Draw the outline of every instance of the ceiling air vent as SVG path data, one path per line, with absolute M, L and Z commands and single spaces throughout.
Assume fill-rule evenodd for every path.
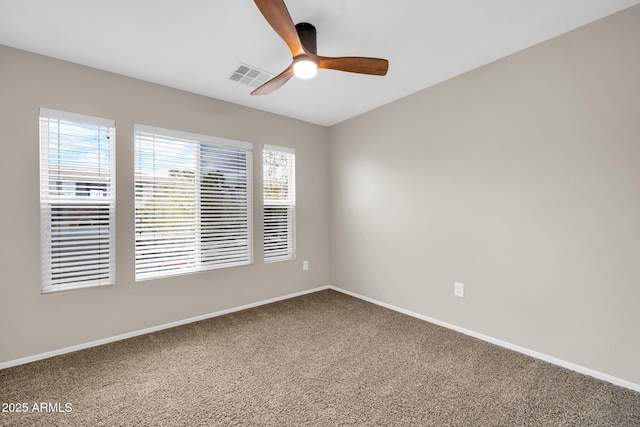
M 245 64 L 240 63 L 236 70 L 230 75 L 229 79 L 249 86 L 255 88 L 259 87 L 267 81 L 274 77 L 273 75 L 266 72 Z

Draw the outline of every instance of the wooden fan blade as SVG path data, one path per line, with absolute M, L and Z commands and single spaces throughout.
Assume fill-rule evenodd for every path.
M 383 76 L 386 75 L 388 68 L 388 60 L 376 58 L 358 57 L 335 57 L 337 58 L 317 56 L 316 57 L 319 61 L 319 68 L 336 70 L 357 73 Z
M 305 51 L 299 37 L 295 26 L 283 0 L 254 0 L 257 6 L 266 20 L 280 37 L 285 41 L 291 51 L 293 57 L 305 53 Z
M 287 69 L 277 76 L 266 82 L 251 92 L 251 95 L 266 95 L 271 93 L 275 91 L 285 84 L 294 74 L 293 69 L 293 63 Z

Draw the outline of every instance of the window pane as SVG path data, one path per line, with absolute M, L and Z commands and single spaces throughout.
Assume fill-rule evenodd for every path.
M 295 258 L 295 154 L 293 150 L 281 147 L 266 146 L 263 152 L 263 188 L 264 220 L 264 255 L 265 261 L 275 261 Z
M 224 148 L 206 145 L 201 145 L 200 212 L 201 216 L 200 239 L 202 246 L 202 264 L 213 266 L 247 261 L 250 248 L 249 226 L 246 208 L 249 204 L 247 188 L 247 158 L 245 153 L 236 149 Z
M 40 119 L 41 181 L 42 290 L 46 292 L 90 286 L 113 284 L 115 279 L 114 226 L 115 220 L 114 149 L 115 145 L 113 121 L 51 110 L 41 109 Z
M 250 179 L 250 145 L 198 135 L 181 133 L 174 131 L 136 126 L 136 280 L 180 274 L 188 272 L 250 264 L 251 260 L 250 218 L 251 214 Z

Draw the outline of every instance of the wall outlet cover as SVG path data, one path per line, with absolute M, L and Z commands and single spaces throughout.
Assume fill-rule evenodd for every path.
M 458 297 L 464 297 L 464 284 L 456 282 L 454 284 L 454 295 Z

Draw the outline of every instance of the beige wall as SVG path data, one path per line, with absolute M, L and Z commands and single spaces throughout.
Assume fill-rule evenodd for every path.
M 156 85 L 0 46 L 0 182 L 2 205 L 0 216 L 0 363 L 218 311 L 314 288 L 329 285 L 328 132 L 325 128 Z M 134 193 L 133 124 L 138 123 L 246 141 L 254 144 L 254 265 L 137 283 L 134 279 Z M 113 286 L 40 295 L 38 116 L 41 107 L 115 119 L 117 150 L 117 284 Z M 263 143 L 296 148 L 297 177 L 297 260 L 264 265 L 262 261 L 260 155 Z M 302 271 L 302 260 L 309 260 L 310 271 Z
M 635 7 L 330 128 L 331 200 L 331 254 L 332 282 L 335 286 L 628 381 L 640 385 L 640 91 L 640 6 Z M 467 285 L 464 299 L 453 296 L 454 280 Z

